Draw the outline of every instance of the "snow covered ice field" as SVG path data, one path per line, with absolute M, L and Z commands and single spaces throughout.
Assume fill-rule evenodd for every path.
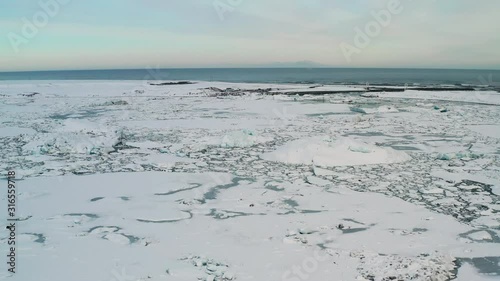
M 365 94 L 360 86 L 323 86 L 312 88 L 308 85 L 238 84 L 211 82 L 177 85 L 152 85 L 139 81 L 0 81 L 0 171 L 15 170 L 18 197 L 17 222 L 17 273 L 10 276 L 4 267 L 0 272 L 0 280 L 38 281 L 235 280 L 281 281 L 360 280 L 500 280 L 500 93 L 490 91 L 460 92 L 434 92 L 412 91 Z M 8 232 L 1 233 L 2 254 L 7 253 Z M 6 206 L 2 208 L 0 221 L 3 229 L 7 226 Z M 316 95 L 313 91 L 331 91 L 346 92 Z M 284 94 L 311 90 L 311 95 Z M 5 189 L 1 196 L 3 206 L 7 205 Z

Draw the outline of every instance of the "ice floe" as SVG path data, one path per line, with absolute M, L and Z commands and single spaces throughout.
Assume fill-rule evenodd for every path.
M 480 280 L 499 279 L 500 243 L 500 143 L 496 125 L 500 119 L 498 93 L 487 91 L 407 91 L 370 94 L 361 86 L 250 84 L 193 81 L 188 83 L 133 81 L 2 81 L 0 107 L 2 114 L 0 170 L 16 170 L 19 201 L 18 257 L 22 266 L 14 278 L 0 271 L 0 280 L 101 280 L 293 280 L 325 280 L 334 276 L 349 280 Z M 7 247 L 7 233 L 0 234 L 0 244 Z M 4 213 L 0 217 L 1 226 L 6 227 Z
M 412 158 L 404 152 L 395 150 L 391 148 L 379 147 L 375 145 L 348 138 L 314 137 L 293 141 L 279 148 L 276 151 L 261 155 L 261 159 L 272 161 L 281 162 L 289 164 L 314 164 L 320 166 L 347 166 L 360 165 L 383 164 L 398 163 L 410 160 Z

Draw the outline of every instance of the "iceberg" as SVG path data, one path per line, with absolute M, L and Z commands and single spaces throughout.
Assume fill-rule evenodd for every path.
M 349 166 L 362 165 L 381 164 L 398 163 L 407 161 L 412 158 L 404 152 L 385 147 L 381 147 L 350 138 L 343 138 L 335 139 L 328 137 L 313 137 L 293 141 L 279 148 L 275 151 L 261 155 L 261 158 L 268 161 L 281 162 L 288 164 L 313 164 L 326 167 L 331 166 Z

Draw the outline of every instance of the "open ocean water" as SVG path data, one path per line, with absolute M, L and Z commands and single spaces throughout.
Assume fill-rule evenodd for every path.
M 188 80 L 211 81 L 257 83 L 294 83 L 317 84 L 355 84 L 386 85 L 444 85 L 461 85 L 465 84 L 478 85 L 488 85 L 499 84 L 496 80 L 500 78 L 500 70 L 461 70 L 439 69 L 401 69 L 349 68 L 205 68 L 201 69 L 139 69 L 117 70 L 85 70 L 61 71 L 13 72 L 0 72 L 0 80 L 138 80 Z

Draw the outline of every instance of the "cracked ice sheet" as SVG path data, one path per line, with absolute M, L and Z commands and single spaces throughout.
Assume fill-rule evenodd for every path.
M 208 200 L 205 204 L 199 203 L 184 204 L 203 197 L 209 189 L 230 183 L 230 177 L 215 182 L 213 174 L 177 174 L 148 172 L 26 179 L 20 182 L 22 186 L 20 216 L 30 218 L 22 223 L 21 233 L 41 233 L 46 240 L 42 242 L 23 240 L 18 252 L 18 259 L 23 261 L 23 269 L 12 280 L 110 280 L 117 274 L 125 273 L 135 280 L 194 280 L 207 277 L 207 273 L 184 259 L 198 254 L 228 265 L 227 271 L 241 280 L 279 280 L 296 266 L 304 265 L 304 260 L 318 256 L 317 269 L 307 274 L 311 280 L 322 280 L 331 276 L 341 276 L 346 280 L 354 280 L 365 272 L 378 278 L 398 272 L 382 271 L 363 262 L 360 256 L 368 256 L 370 262 L 389 267 L 387 258 L 374 253 L 412 260 L 412 269 L 420 274 L 431 275 L 454 264 L 445 256 L 476 257 L 499 252 L 498 244 L 473 245 L 460 241 L 456 236 L 471 229 L 447 216 L 432 213 L 424 208 L 397 199 L 369 193 L 357 193 L 347 189 L 337 189 L 335 193 L 329 193 L 321 188 L 305 185 L 284 185 L 285 192 L 267 191 L 260 182 L 242 182 L 228 189 L 221 189 L 215 200 Z M 218 220 L 210 215 L 212 209 L 241 215 Z M 346 229 L 367 228 L 357 232 L 341 231 L 336 227 L 341 222 Z M 283 202 L 283 198 L 291 198 L 298 203 L 292 206 Z M 416 257 L 422 253 L 431 253 L 429 258 Z M 54 264 L 58 268 L 56 277 L 54 273 Z M 319 212 L 299 212 L 307 209 Z
M 139 200 L 134 201 L 133 194 L 93 194 L 82 208 L 71 213 L 55 215 L 46 225 L 62 227 L 46 230 L 45 224 L 38 224 L 19 236 L 28 253 L 31 248 L 50 252 L 49 257 L 60 260 L 75 256 L 70 245 L 84 234 L 74 247 L 85 248 L 78 257 L 87 269 L 96 266 L 96 278 L 109 281 L 127 265 L 127 271 L 135 272 L 136 279 L 165 275 L 176 280 L 194 280 L 207 277 L 206 271 L 214 264 L 227 264 L 236 277 L 243 280 L 254 270 L 262 271 L 262 265 L 278 278 L 290 268 L 288 259 L 276 262 L 276 257 L 257 257 L 257 251 L 267 253 L 276 248 L 299 265 L 313 253 L 311 243 L 326 242 L 317 247 L 333 247 L 337 265 L 329 262 L 327 268 L 317 270 L 318 277 L 326 271 L 343 274 L 348 281 L 358 274 L 372 274 L 375 269 L 378 279 L 406 267 L 419 269 L 436 257 L 443 272 L 449 272 L 450 260 L 428 251 L 429 257 L 403 254 L 400 250 L 413 243 L 436 245 L 430 240 L 441 228 L 425 228 L 396 221 L 398 227 L 385 232 L 379 227 L 389 225 L 387 213 L 374 211 L 380 218 L 361 215 L 376 207 L 366 200 L 397 206 L 404 201 L 410 202 L 403 210 L 423 213 L 410 206 L 426 206 L 430 217 L 452 230 L 443 237 L 451 238 L 435 248 L 456 247 L 448 252 L 455 257 L 480 259 L 497 253 L 499 219 L 498 196 L 483 188 L 498 182 L 500 148 L 498 139 L 473 130 L 475 126 L 496 124 L 500 117 L 499 107 L 450 101 L 455 94 L 444 93 L 438 106 L 448 108 L 447 113 L 434 110 L 432 101 L 421 98 L 368 98 L 345 94 L 309 97 L 269 96 L 251 93 L 242 96 L 210 97 L 203 93 L 207 87 L 251 89 L 266 88 L 302 88 L 295 85 L 239 84 L 202 82 L 190 85 L 149 86 L 140 81 L 46 81 L 40 82 L 0 82 L 2 127 L 31 128 L 35 134 L 0 137 L 3 170 L 13 169 L 26 180 L 39 180 L 44 190 L 52 184 L 32 177 L 51 177 L 64 174 L 87 174 L 141 171 L 169 171 L 175 174 L 164 173 L 176 186 L 154 191 L 164 196 L 144 196 L 151 184 L 142 178 L 137 192 L 142 192 Z M 314 171 L 310 165 L 291 165 L 259 159 L 259 155 L 271 152 L 293 141 L 326 134 L 347 137 L 373 144 L 379 148 L 392 148 L 410 155 L 412 159 L 405 162 L 379 165 L 337 166 Z M 186 247 L 188 253 L 178 251 L 171 254 L 162 245 L 154 257 L 165 255 L 166 262 L 153 261 L 150 269 L 142 270 L 136 260 L 128 259 L 121 263 L 117 258 L 130 256 L 147 257 L 148 251 L 139 247 L 144 241 L 144 248 L 155 247 L 157 240 L 172 244 L 166 233 L 173 233 L 175 241 L 191 241 L 206 232 L 209 237 Z M 391 253 L 380 258 L 386 251 L 371 243 L 365 243 L 371 250 L 360 250 L 353 241 L 357 237 L 368 237 L 367 233 L 393 236 L 404 245 L 398 248 L 387 239 Z M 239 147 L 220 147 L 224 137 L 240 133 L 249 129 L 263 140 L 247 142 Z M 204 179 L 175 181 L 170 176 L 195 175 L 215 171 L 229 172 L 240 177 L 236 186 L 224 175 Z M 102 267 L 90 261 L 90 250 L 86 247 L 95 240 L 97 247 L 116 254 Z M 357 114 L 349 111 L 347 104 L 365 108 L 395 107 L 400 113 Z M 477 159 L 437 160 L 436 155 L 443 152 L 485 154 Z M 235 248 L 230 260 L 205 243 L 211 242 Z M 229 238 L 236 236 L 234 227 L 242 227 L 238 237 L 228 241 L 219 238 L 213 227 L 230 228 Z M 32 154 L 27 145 L 42 140 L 50 147 L 43 155 Z M 179 122 L 176 126 L 134 126 L 133 122 Z M 126 147 L 111 154 L 105 150 L 120 138 Z M 338 208 L 332 207 L 328 200 L 334 195 L 347 197 L 348 207 L 332 199 Z M 252 233 L 260 233 L 254 250 L 248 250 L 243 242 L 253 241 Z M 215 262 L 209 266 L 193 267 L 203 255 Z M 75 144 L 104 146 L 100 150 L 74 149 Z M 344 249 L 326 238 L 338 236 L 348 246 Z M 55 202 L 52 195 L 32 193 L 29 197 L 49 198 L 49 207 Z M 259 263 L 252 264 L 235 251 L 246 252 Z M 232 194 L 240 189 L 258 189 L 258 194 L 242 192 L 240 196 Z M 118 185 L 87 182 L 104 189 Z M 268 244 L 260 244 L 267 236 L 280 238 Z M 199 182 L 211 180 L 218 183 L 199 188 Z M 369 193 L 343 193 L 339 187 Z M 75 200 L 70 193 L 55 203 Z M 356 215 L 346 215 L 362 207 L 368 210 Z M 322 186 L 320 195 L 305 192 Z M 215 124 L 196 122 L 203 119 L 216 120 Z M 112 214 L 102 218 L 91 210 Z M 119 223 L 121 213 L 131 218 Z M 200 229 L 180 225 L 197 223 Z M 354 150 L 362 154 L 365 147 L 356 146 Z M 462 179 L 475 180 L 480 183 L 463 183 Z M 133 209 L 122 211 L 127 201 Z M 464 233 L 454 227 L 462 222 Z M 59 239 L 64 247 L 53 248 Z M 41 93 L 32 97 L 22 96 L 34 92 Z M 168 276 L 165 263 L 173 268 Z M 375 257 L 376 263 L 362 262 Z M 372 197 L 370 191 L 384 194 Z M 256 228 L 263 221 L 265 228 Z M 333 212 L 344 215 L 338 219 Z M 170 224 L 180 229 L 170 230 Z M 231 260 L 241 260 L 240 266 Z M 438 98 L 441 93 L 430 93 Z M 121 173 L 114 176 L 127 178 Z M 86 276 L 94 279 L 90 271 Z
M 473 174 L 467 173 L 461 170 L 457 170 L 455 171 L 451 169 L 435 169 L 431 174 L 431 175 L 445 180 L 450 182 L 457 183 L 463 180 L 470 180 L 488 184 L 491 185 L 492 192 L 496 194 L 500 194 L 500 174 L 491 174 L 480 170 Z
M 234 83 L 197 81 L 192 84 L 181 85 L 159 86 L 149 85 L 149 81 L 119 81 L 89 80 L 90 81 L 78 80 L 50 81 L 44 80 L 34 81 L 0 81 L 0 93 L 8 95 L 17 96 L 20 94 L 27 94 L 35 92 L 52 97 L 88 97 L 89 95 L 93 97 L 106 97 L 121 96 L 132 93 L 136 90 L 147 90 L 148 95 L 154 95 L 161 96 L 167 93 L 171 95 L 188 95 L 190 92 L 199 93 L 205 88 L 212 87 L 223 89 L 229 88 L 238 89 L 247 89 L 252 90 L 269 88 L 286 90 L 287 89 L 307 88 L 303 85 L 283 84 Z M 328 89 L 333 90 L 337 89 L 344 90 L 359 90 L 364 87 L 349 87 L 348 89 L 344 86 L 329 86 Z M 157 84 L 160 81 L 152 81 Z
M 298 125 L 305 125 L 309 124 L 305 118 L 307 114 L 332 114 L 345 115 L 350 114 L 349 106 L 340 104 L 304 104 L 296 102 L 273 100 L 268 98 L 266 101 L 258 100 L 226 100 L 217 103 L 209 102 L 198 103 L 194 100 L 191 101 L 195 104 L 188 111 L 192 114 L 181 119 L 176 118 L 160 120 L 135 121 L 126 121 L 120 122 L 120 125 L 133 128 L 141 127 L 154 129 L 165 128 L 171 128 L 192 129 L 196 128 L 209 129 L 222 129 L 226 130 L 286 127 L 291 123 Z M 201 103 L 202 107 L 196 106 Z M 215 112 L 210 114 L 204 112 Z

